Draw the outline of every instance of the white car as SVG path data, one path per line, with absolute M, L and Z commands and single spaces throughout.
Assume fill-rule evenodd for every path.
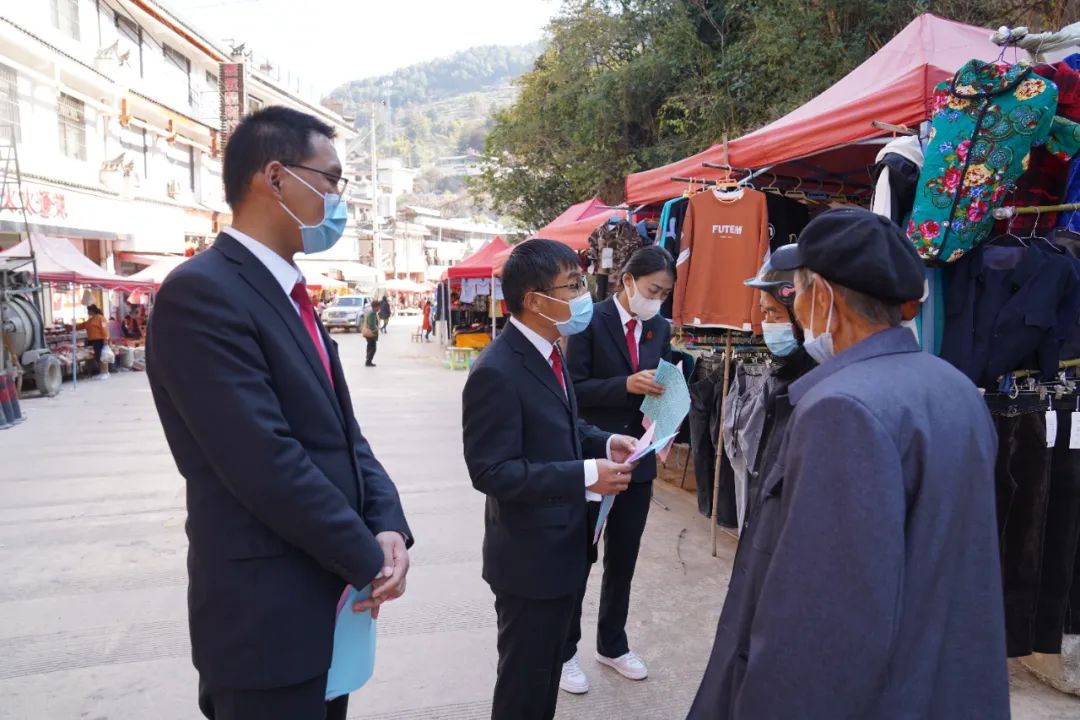
M 369 303 L 369 298 L 359 295 L 339 296 L 321 312 L 321 320 L 328 331 L 337 328 L 344 328 L 347 332 L 353 330 L 360 331 L 365 313 L 365 308 Z

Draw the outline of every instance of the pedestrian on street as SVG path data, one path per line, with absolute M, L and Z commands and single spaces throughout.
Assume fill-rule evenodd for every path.
M 429 342 L 433 328 L 432 305 L 430 300 L 426 300 L 423 306 L 422 313 L 422 330 L 424 334 L 424 340 Z
M 635 252 L 622 270 L 620 291 L 615 296 L 596 304 L 589 327 L 568 339 L 568 366 L 583 419 L 605 431 L 640 437 L 645 433 L 640 406 L 646 396 L 663 394 L 663 387 L 655 382 L 655 372 L 661 360 L 671 361 L 671 324 L 658 312 L 675 287 L 675 261 L 665 249 L 650 245 Z M 630 649 L 626 629 L 630 603 L 631 588 L 657 471 L 655 454 L 649 453 L 635 468 L 629 488 L 616 498 L 606 521 L 604 549 L 604 564 L 595 655 L 597 661 L 631 680 L 643 680 L 649 676 L 646 663 Z M 586 587 L 583 583 L 564 650 L 560 689 L 573 694 L 587 693 L 590 685 L 576 652 L 582 635 L 581 616 Z
M 387 301 L 372 301 L 371 308 L 365 315 L 362 327 L 362 334 L 367 342 L 365 367 L 376 367 L 373 361 L 375 356 L 380 333 L 380 325 L 379 316 L 382 304 Z
M 104 348 L 109 338 L 108 324 L 102 311 L 96 304 L 92 304 L 87 307 L 88 319 L 76 325 L 76 330 L 85 331 L 87 344 L 94 350 L 94 368 L 93 372 L 96 380 L 105 380 L 109 378 L 109 365 L 102 360 Z
M 392 314 L 392 310 L 389 298 L 389 295 L 379 302 L 378 312 L 381 323 L 381 331 L 385 334 L 388 330 L 388 324 Z
M 759 305 L 763 318 L 762 328 L 765 343 L 772 357 L 773 364 L 763 389 L 765 414 L 756 456 L 748 466 L 747 507 L 743 527 L 752 520 L 760 503 L 762 481 L 776 464 L 792 411 L 789 395 L 790 384 L 818 366 L 803 347 L 805 336 L 794 311 L 795 292 L 794 272 L 775 270 L 767 259 L 755 278 L 747 280 L 745 284 L 759 290 Z
M 836 718 L 1005 719 L 1010 713 L 994 488 L 996 438 L 987 407 L 972 382 L 943 360 L 921 351 L 910 330 L 901 326 L 902 305 L 923 296 L 924 268 L 912 245 L 893 222 L 862 209 L 837 209 L 820 214 L 804 230 L 797 244 L 781 248 L 770 258 L 773 269 L 796 272 L 795 313 L 805 331 L 805 349 L 820 365 L 788 387 L 793 412 L 778 461 L 764 482 L 762 504 L 742 535 L 710 663 L 689 715 L 692 720 L 739 718 Z
M 175 462 L 186 481 L 190 625 L 193 662 L 199 674 L 199 708 L 210 720 L 345 720 L 348 695 L 326 701 L 326 690 L 338 603 L 347 587 L 373 587 L 373 597 L 341 612 L 373 612 L 404 593 L 412 539 L 396 488 L 360 431 L 336 347 L 316 317 L 294 254 L 324 252 L 337 242 L 345 225 L 342 166 L 333 145 L 334 129 L 311 115 L 274 105 L 245 117 L 231 136 L 224 155 L 225 196 L 235 218 L 210 249 L 196 255 L 170 274 L 159 292 L 147 339 L 148 374 L 153 395 Z
M 492 720 L 550 720 L 555 715 L 565 642 L 585 578 L 592 546 L 592 531 L 585 494 L 616 495 L 627 488 L 634 467 L 623 463 L 633 450 L 634 438 L 602 431 L 578 419 L 576 397 L 558 345 L 559 338 L 580 332 L 588 326 L 593 306 L 574 250 L 551 240 L 530 240 L 516 246 L 504 266 L 503 289 L 511 318 L 501 335 L 482 353 L 466 383 L 462 396 L 464 455 L 474 487 L 486 495 L 483 576 L 493 590 L 498 621 L 498 666 Z

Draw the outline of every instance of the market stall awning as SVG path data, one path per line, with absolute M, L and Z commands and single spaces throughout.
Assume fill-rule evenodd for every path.
M 543 238 L 561 242 L 576 250 L 582 250 L 588 248 L 588 239 L 597 228 L 612 218 L 626 213 L 626 208 L 613 209 L 605 205 L 597 196 L 590 200 L 573 205 L 550 223 L 536 231 L 530 238 Z
M 339 271 L 346 281 L 350 283 L 368 284 L 372 285 L 381 284 L 384 277 L 383 273 L 376 268 L 353 261 L 301 259 L 297 259 L 296 263 L 307 278 L 312 274 L 319 274 L 331 278 Z
M 447 269 L 447 276 L 451 279 L 479 278 L 490 277 L 493 271 L 493 260 L 497 254 L 512 247 L 500 237 L 496 237 L 483 245 L 480 249 L 457 264 Z
M 421 283 L 406 279 L 395 279 L 386 280 L 383 284 L 383 288 L 389 291 L 403 293 L 426 293 L 433 291 L 433 286 L 429 283 Z
M 177 267 L 185 262 L 188 258 L 181 256 L 160 256 L 147 267 L 129 276 L 130 280 L 142 282 L 148 282 L 158 287 L 162 284 L 167 276 Z M 129 260 L 132 262 L 140 262 L 137 260 Z
M 29 240 L 25 240 L 6 251 L 0 252 L 0 257 L 26 257 L 31 255 L 31 245 L 36 258 L 39 280 L 45 283 L 88 285 L 105 289 L 125 289 L 148 288 L 151 283 L 117 275 L 108 272 L 97 265 L 78 250 L 67 239 L 43 235 L 32 234 Z
M 923 13 L 871 57 L 817 97 L 779 119 L 728 144 L 728 163 L 735 168 L 774 168 L 775 172 L 804 177 L 854 179 L 862 183 L 870 182 L 866 165 L 872 165 L 877 146 L 845 153 L 845 158 L 821 158 L 824 154 L 889 134 L 870 125 L 874 121 L 913 127 L 930 117 L 930 97 L 936 84 L 951 77 L 968 59 L 977 58 L 991 62 L 1002 50 L 990 41 L 991 31 Z M 718 178 L 723 171 L 702 167 L 704 162 L 724 164 L 724 147 L 720 143 L 698 154 L 659 168 L 634 174 L 626 178 L 626 201 L 632 205 L 657 203 L 684 193 L 688 184 L 671 181 L 671 177 Z
M 348 288 L 348 283 L 319 273 L 305 273 L 304 275 L 306 284 L 309 290 L 313 290 L 317 291 L 324 290 L 335 290 Z
M 493 260 L 493 275 L 496 277 L 501 278 L 504 265 L 512 252 L 513 248 L 511 247 L 498 253 Z

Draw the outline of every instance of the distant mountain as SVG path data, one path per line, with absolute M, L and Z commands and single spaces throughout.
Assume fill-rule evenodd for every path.
M 352 81 L 337 88 L 331 94 L 331 98 L 344 104 L 347 112 L 355 112 L 358 116 L 364 114 L 364 105 L 373 101 L 385 101 L 388 95 L 393 108 L 403 108 L 469 93 L 486 91 L 507 86 L 512 80 L 531 69 L 542 48 L 540 42 L 518 46 L 480 46 L 459 52 L 449 57 L 402 68 L 388 75 Z
M 380 157 L 400 157 L 411 167 L 422 170 L 416 182 L 416 194 L 407 200 L 459 214 L 484 215 L 474 204 L 463 179 L 439 169 L 439 158 L 476 154 L 483 150 L 486 136 L 492 125 L 494 112 L 513 103 L 519 91 L 513 80 L 532 69 L 543 48 L 541 43 L 517 46 L 482 46 L 469 49 L 445 58 L 400 69 L 388 75 L 352 81 L 335 89 L 327 99 L 341 107 L 345 115 L 355 116 L 357 129 L 369 128 L 372 103 L 376 103 L 378 152 Z M 349 159 L 363 164 L 370 156 L 369 143 L 363 138 L 351 148 Z

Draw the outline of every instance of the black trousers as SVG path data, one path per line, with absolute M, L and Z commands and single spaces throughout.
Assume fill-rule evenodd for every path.
M 101 360 L 105 343 L 105 340 L 88 340 L 87 344 L 94 349 L 94 360 L 92 374 L 99 374 L 102 369 Z
M 495 605 L 498 621 L 498 652 L 499 656 L 492 714 L 492 720 L 551 720 L 555 716 L 562 662 L 561 656 L 577 598 L 574 594 L 551 600 L 535 600 L 495 591 Z
M 212 688 L 200 678 L 199 693 L 199 706 L 204 716 L 210 720 L 346 720 L 348 704 L 348 695 L 329 702 L 324 701 L 328 676 L 324 674 L 309 681 L 290 687 L 254 690 Z
M 377 349 L 378 338 L 367 338 L 366 364 L 370 365 L 373 362 Z
M 1080 542 L 1080 450 L 1069 449 L 1073 412 L 1071 408 L 1057 411 L 1058 428 L 1055 446 L 1051 452 L 1049 496 L 1045 527 L 1041 577 L 1035 624 L 1033 649 L 1039 653 L 1059 654 L 1070 608 L 1070 592 L 1077 593 L 1080 589 L 1074 586 Z
M 995 417 L 999 440 L 998 456 L 995 469 L 998 523 L 1000 538 L 1008 657 L 1030 656 L 1033 648 L 1036 608 L 1040 589 L 1047 510 L 1050 487 L 1050 451 L 1047 447 L 1045 415 L 1042 411 L 1013 417 Z
M 653 489 L 651 481 L 631 484 L 627 490 L 617 496 L 609 514 L 604 534 L 604 566 L 601 592 L 596 651 L 603 656 L 614 659 L 626 654 L 630 650 L 626 630 L 626 624 L 629 612 L 631 589 L 642 538 L 649 512 Z M 581 635 L 582 606 L 587 588 L 583 585 L 574 609 L 574 615 L 562 657 L 564 663 L 576 655 Z M 595 526 L 595 514 L 590 511 L 590 529 Z

